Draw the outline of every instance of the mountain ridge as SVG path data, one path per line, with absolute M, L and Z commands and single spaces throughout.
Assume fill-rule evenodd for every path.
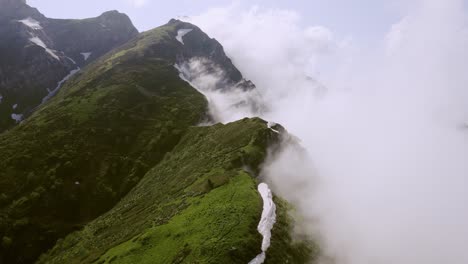
M 160 259 L 175 263 L 246 263 L 259 253 L 261 238 L 256 229 L 261 213 L 261 198 L 256 189 L 257 173 L 271 146 L 278 143 L 280 135 L 270 129 L 266 122 L 257 118 L 240 120 L 227 125 L 198 126 L 208 118 L 208 103 L 205 97 L 181 77 L 175 65 L 193 58 L 204 58 L 225 71 L 225 79 L 215 88 L 220 90 L 229 88 L 256 89 L 252 82 L 246 80 L 225 53 L 221 44 L 193 25 L 175 19 L 162 26 L 139 34 L 104 54 L 82 65 L 82 69 L 67 80 L 57 94 L 42 105 L 20 124 L 0 134 L 0 188 L 0 263 L 105 263 L 117 261 L 121 263 L 154 262 L 153 254 L 159 254 Z M 277 197 L 279 222 L 272 236 L 282 235 L 272 242 L 272 251 L 282 252 L 267 258 L 267 263 L 280 263 L 285 259 L 298 263 L 305 263 L 313 254 L 308 244 L 297 243 L 291 238 L 292 224 L 287 216 L 288 206 Z M 159 241 L 170 243 L 171 247 L 157 248 Z M 43 49 L 40 53 L 50 60 L 55 59 Z M 54 23 L 71 23 L 74 21 L 54 20 Z M 186 34 L 180 37 L 179 30 L 188 30 Z M 104 17 L 116 15 L 112 11 Z M 239 193 L 239 200 L 231 198 Z M 210 228 L 204 225 L 205 221 L 210 223 Z
M 2 0 L 0 12 L 0 33 L 2 37 L 0 41 L 0 92 L 0 132 L 12 127 L 28 116 L 56 87 L 60 88 L 59 83 L 72 71 L 80 68 L 112 49 L 126 42 L 139 33 L 126 15 L 118 12 L 107 12 L 97 17 L 80 20 L 54 19 L 47 18 L 36 9 L 27 5 L 25 1 Z
M 0 134 L 0 166 L 7 169 L 0 171 L 0 189 L 2 193 L 0 204 L 0 235 L 7 238 L 15 238 L 9 246 L 9 251 L 0 252 L 4 259 L 20 263 L 27 263 L 53 244 L 55 240 L 76 229 L 108 210 L 139 182 L 148 169 L 159 163 L 178 142 L 188 127 L 199 123 L 206 115 L 207 101 L 201 94 L 180 78 L 174 65 L 180 51 L 186 57 L 203 54 L 203 45 L 190 46 L 190 40 L 184 46 L 176 40 L 177 26 L 168 24 L 148 33 L 143 33 L 138 37 L 94 61 L 68 80 L 56 96 L 42 106 L 27 119 L 11 130 Z M 191 36 L 203 43 L 217 44 L 200 31 L 194 31 Z M 207 53 L 205 57 L 217 59 L 212 55 L 226 56 L 221 53 Z M 21 257 L 7 253 L 23 251 Z M 44 148 L 52 151 L 43 153 Z M 47 212 L 55 212 L 52 216 Z

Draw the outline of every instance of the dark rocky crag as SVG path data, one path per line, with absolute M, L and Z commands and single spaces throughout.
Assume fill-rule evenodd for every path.
M 198 57 L 207 58 L 209 63 L 205 65 L 210 71 L 210 67 L 215 66 L 221 68 L 226 77 L 224 81 L 216 85 L 218 89 L 224 89 L 227 87 L 237 87 L 245 90 L 254 89 L 255 85 L 250 81 L 244 79 L 240 71 L 235 67 L 230 58 L 226 55 L 222 46 L 216 39 L 211 38 L 200 29 L 192 24 L 173 19 L 169 21 L 168 25 L 174 25 L 177 30 L 182 29 L 192 29 L 192 31 L 184 36 L 183 52 L 176 58 L 178 63 L 190 60 L 189 59 Z
M 57 87 L 58 83 L 73 70 L 83 66 L 116 47 L 135 37 L 138 33 L 127 16 L 115 11 L 107 12 L 98 17 L 80 20 L 52 19 L 47 18 L 36 9 L 31 7 L 23 0 L 0 0 L 0 62 L 0 132 L 11 127 L 37 107 L 48 94 Z M 91 53 L 87 61 L 82 53 Z

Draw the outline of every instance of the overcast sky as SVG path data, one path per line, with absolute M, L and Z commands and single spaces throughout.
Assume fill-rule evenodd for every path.
M 301 17 L 301 23 L 305 26 L 319 25 L 328 27 L 335 32 L 344 35 L 358 35 L 363 38 L 384 34 L 392 24 L 401 19 L 397 1 L 374 0 L 355 0 L 351 1 L 335 0 L 296 0 L 292 1 L 280 0 L 204 0 L 190 1 L 186 0 L 172 1 L 144 0 L 92 0 L 70 1 L 48 0 L 28 0 L 29 4 L 37 8 L 48 17 L 59 18 L 82 18 L 96 16 L 107 10 L 116 10 L 128 14 L 137 28 L 141 31 L 150 29 L 165 23 L 171 18 L 179 16 L 191 16 L 198 15 L 214 7 L 226 7 L 235 2 L 243 8 L 248 9 L 256 5 L 265 9 L 278 9 L 296 11 Z

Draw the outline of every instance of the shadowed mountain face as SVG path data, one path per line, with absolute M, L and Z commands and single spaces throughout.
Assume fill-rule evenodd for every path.
M 20 122 L 34 110 L 46 97 L 50 97 L 59 86 L 61 81 L 73 71 L 92 61 L 105 53 L 135 37 L 138 33 L 127 16 L 116 11 L 107 12 L 98 17 L 80 20 L 52 19 L 47 18 L 36 9 L 29 6 L 23 0 L 0 0 L 0 71 L 0 132 Z

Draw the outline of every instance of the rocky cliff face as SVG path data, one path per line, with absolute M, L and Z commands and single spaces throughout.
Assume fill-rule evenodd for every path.
M 127 16 L 116 11 L 107 12 L 96 18 L 77 20 L 48 19 L 36 9 L 29 6 L 22 0 L 0 0 L 0 55 L 0 132 L 20 122 L 59 87 L 61 81 L 73 71 L 87 64 L 105 53 L 135 37 L 138 33 Z
M 0 6 L 2 7 L 0 10 L 0 14 L 1 18 L 0 19 L 13 19 L 18 17 L 26 17 L 30 16 L 36 18 L 42 18 L 44 17 L 38 10 L 27 5 L 25 0 L 0 0 Z
M 108 11 L 98 17 L 94 18 L 79 20 L 53 19 L 49 19 L 46 26 L 50 36 L 54 41 L 55 47 L 66 54 L 80 65 L 84 65 L 106 53 L 113 48 L 126 42 L 137 35 L 138 33 L 129 18 L 124 14 L 114 11 Z
M 188 23 L 177 20 L 173 19 L 169 21 L 168 26 L 173 26 L 176 30 L 178 36 L 176 37 L 182 45 L 179 45 L 181 50 L 176 59 L 179 64 L 194 58 L 202 58 L 209 63 L 203 66 L 209 70 L 216 71 L 216 68 L 222 69 L 224 75 L 223 82 L 217 83 L 218 89 L 225 89 L 228 87 L 236 86 L 243 89 L 254 89 L 255 87 L 251 81 L 245 80 L 240 72 L 233 64 L 230 58 L 226 55 L 222 46 L 216 39 L 211 38 L 196 26 Z

